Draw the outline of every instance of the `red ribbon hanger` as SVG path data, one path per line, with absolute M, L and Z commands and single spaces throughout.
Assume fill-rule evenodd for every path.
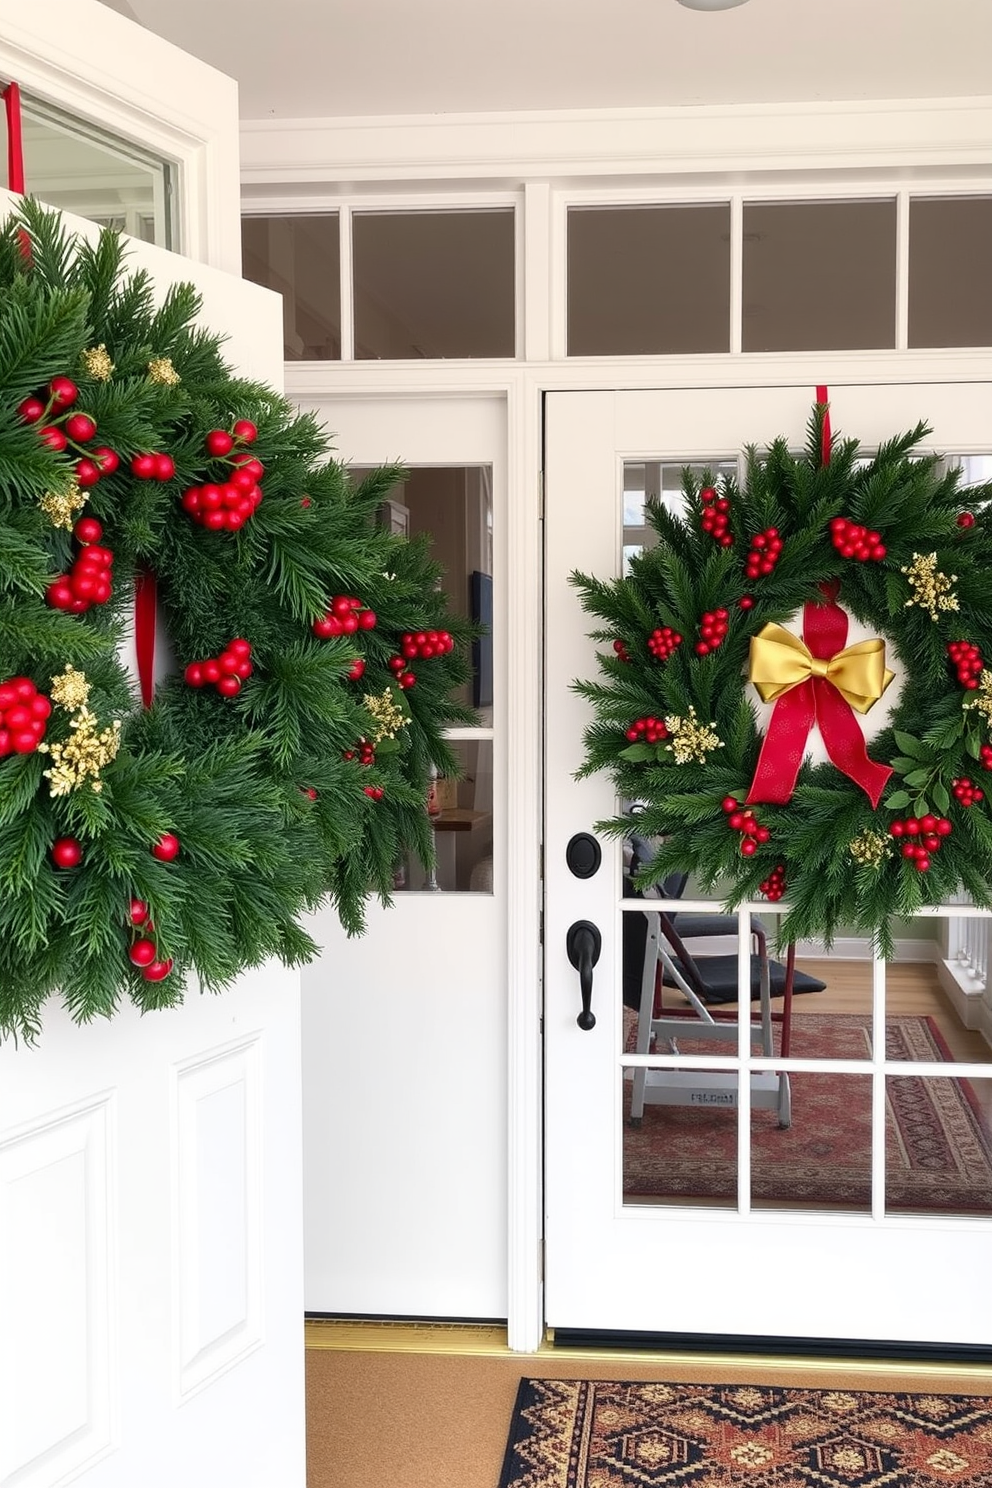
M 828 755 L 834 765 L 864 790 L 876 808 L 893 769 L 868 758 L 864 737 L 850 704 L 827 678 L 812 677 L 780 697 L 775 703 L 746 803 L 784 804 L 792 797 L 808 738 L 814 723 L 818 727 Z M 803 640 L 814 659 L 829 660 L 846 646 L 849 619 L 835 602 L 839 585 L 823 586 L 824 602 L 804 605 Z M 831 432 L 827 386 L 817 385 L 816 400 L 824 408 L 821 435 L 821 465 L 830 464 Z
M 2 89 L 6 114 L 7 144 L 7 158 L 8 162 L 7 179 L 8 189 L 14 193 L 23 194 L 25 188 L 21 120 L 20 94 L 17 83 L 11 82 Z
M 157 584 L 154 574 L 148 569 L 137 571 L 135 578 L 135 646 L 140 690 L 144 708 L 150 708 L 154 690 L 154 658 L 156 627 Z

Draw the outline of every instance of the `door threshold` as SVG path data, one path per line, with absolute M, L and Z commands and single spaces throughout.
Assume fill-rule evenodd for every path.
M 850 1339 L 824 1339 L 754 1335 L 726 1335 L 596 1330 L 559 1328 L 548 1330 L 548 1341 L 554 1350 L 568 1356 L 627 1358 L 636 1355 L 647 1358 L 711 1361 L 717 1358 L 733 1364 L 758 1360 L 772 1364 L 867 1370 L 887 1374 L 919 1372 L 974 1376 L 992 1382 L 992 1346 Z

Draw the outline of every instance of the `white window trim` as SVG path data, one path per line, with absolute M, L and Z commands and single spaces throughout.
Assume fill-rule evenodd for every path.
M 0 82 L 16 81 L 23 92 L 89 122 L 177 166 L 173 216 L 177 231 L 176 251 L 240 277 L 241 260 L 237 85 L 228 77 L 185 54 L 102 4 L 79 5 L 76 0 L 45 0 L 44 6 L 27 6 L 16 0 L 0 0 Z M 180 61 L 191 83 L 179 96 L 167 86 L 173 70 L 162 66 L 163 49 Z

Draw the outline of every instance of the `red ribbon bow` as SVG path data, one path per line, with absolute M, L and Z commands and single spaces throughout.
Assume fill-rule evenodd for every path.
M 865 791 L 875 809 L 893 769 L 868 758 L 864 737 L 850 704 L 826 677 L 813 676 L 777 698 L 746 801 L 750 804 L 762 803 L 783 804 L 791 798 L 801 766 L 808 736 L 814 724 L 818 727 L 828 755 L 834 765 Z M 846 646 L 849 619 L 830 593 L 821 604 L 807 603 L 804 608 L 803 641 L 813 657 L 827 662 Z

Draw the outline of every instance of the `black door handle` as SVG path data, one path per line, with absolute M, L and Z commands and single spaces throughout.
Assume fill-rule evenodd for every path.
M 578 1027 L 585 1032 L 595 1028 L 596 1019 L 591 1010 L 593 979 L 593 969 L 600 956 L 602 940 L 598 929 L 591 921 L 575 921 L 569 928 L 566 935 L 566 951 L 569 961 L 579 972 L 582 1010 L 577 1019 Z

